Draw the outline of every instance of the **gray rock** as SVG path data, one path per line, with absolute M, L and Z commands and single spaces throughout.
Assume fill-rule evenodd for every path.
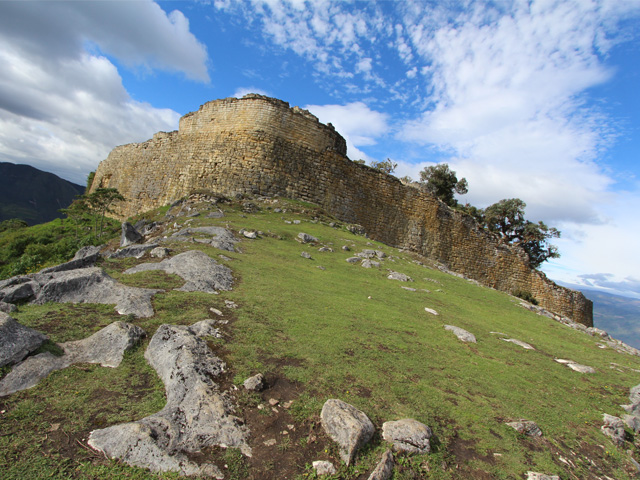
M 324 246 L 320 248 L 317 250 L 320 252 L 333 252 L 333 249 L 328 247 L 324 247 Z
M 629 398 L 632 404 L 640 403 L 640 384 L 636 386 L 631 388 Z
M 244 388 L 249 391 L 261 391 L 266 387 L 263 375 L 260 373 L 246 379 L 243 384 Z
M 301 258 L 302 257 L 306 259 L 310 259 L 312 258 L 310 254 L 307 252 L 303 251 L 301 254 Z
M 425 310 L 426 312 L 436 316 L 440 315 L 439 314 L 436 310 L 426 307 L 425 306 Z
M 402 273 L 391 271 L 387 278 L 389 279 L 396 280 L 404 282 L 411 281 L 413 281 L 410 277 Z
M 383 455 L 382 458 L 368 478 L 368 480 L 389 480 L 393 473 L 394 463 L 394 459 L 391 450 L 386 450 Z
M 40 287 L 39 284 L 29 277 L 21 276 L 17 277 L 13 277 L 4 282 L 6 286 L 0 286 L 0 300 L 6 303 L 13 303 L 21 301 L 30 300 L 35 296 Z
M 376 251 L 371 249 L 366 249 L 361 252 L 356 254 L 356 256 L 358 256 L 362 258 L 369 259 L 376 257 Z
M 430 452 L 430 439 L 433 435 L 431 429 L 426 425 L 414 419 L 403 419 L 396 421 L 385 422 L 382 427 L 383 431 L 382 436 L 387 442 L 392 443 L 395 450 L 412 454 L 424 454 Z
M 542 431 L 535 422 L 524 420 L 515 422 L 511 422 L 505 423 L 514 429 L 519 433 L 525 435 L 533 437 L 542 437 Z
M 627 426 L 636 433 L 640 433 L 640 418 L 636 415 L 625 415 L 621 418 Z
M 361 267 L 368 268 L 376 268 L 380 267 L 380 263 L 379 262 L 368 259 L 364 259 L 361 264 Z
M 143 239 L 142 235 L 134 228 L 134 226 L 127 222 L 123 222 L 121 228 L 121 232 L 120 247 L 125 247 L 137 243 Z
M 141 258 L 145 253 L 158 247 L 158 244 L 154 243 L 149 244 L 131 245 L 125 247 L 118 250 L 110 255 L 110 258 Z
M 340 451 L 340 457 L 349 466 L 354 460 L 358 449 L 365 445 L 372 437 L 375 429 L 372 423 L 364 413 L 351 405 L 337 399 L 329 399 L 324 405 L 321 412 L 321 423 L 326 433 L 338 444 Z
M 303 244 L 310 243 L 317 243 L 318 239 L 317 238 L 305 233 L 302 232 L 297 235 L 296 240 Z
M 10 313 L 17 310 L 17 308 L 15 305 L 1 301 L 0 302 L 0 312 L 6 313 Z
M 223 211 L 218 209 L 217 211 L 213 211 L 208 213 L 206 216 L 206 218 L 222 218 L 224 217 L 224 213 Z
M 337 472 L 335 466 L 331 462 L 325 461 L 313 461 L 312 464 L 314 470 L 315 470 L 316 474 L 321 476 L 324 475 L 335 475 Z
M 248 429 L 233 415 L 230 403 L 214 381 L 225 368 L 224 362 L 210 352 L 205 341 L 199 338 L 186 326 L 165 325 L 159 327 L 148 346 L 145 357 L 164 383 L 167 399 L 166 407 L 156 413 L 137 421 L 92 431 L 88 440 L 89 445 L 109 457 L 119 459 L 130 465 L 148 468 L 153 471 L 173 471 L 185 475 L 193 475 L 222 477 L 220 470 L 210 463 L 199 465 L 188 458 L 187 454 L 199 452 L 204 448 L 218 446 L 240 449 L 246 455 L 251 455 L 251 450 L 247 443 Z
M 528 350 L 536 350 L 531 345 L 525 342 L 516 339 L 508 338 L 502 338 L 501 340 L 505 341 L 506 342 L 512 343 L 521 347 Z
M 42 304 L 49 302 L 70 303 L 86 303 L 115 304 L 117 312 L 124 315 L 131 314 L 137 317 L 149 317 L 154 314 L 151 299 L 159 290 L 148 289 L 125 286 L 117 282 L 98 267 L 91 267 L 82 269 L 46 274 L 36 274 L 33 279 L 40 285 L 33 303 Z
M 365 229 L 363 226 L 356 224 L 346 225 L 346 229 L 350 232 L 357 235 L 365 235 Z
M 158 258 L 163 258 L 167 257 L 170 253 L 170 249 L 169 249 L 165 247 L 156 247 L 152 249 L 150 253 L 151 257 Z
M 527 477 L 526 480 L 560 480 L 560 477 L 556 475 L 548 475 L 540 473 L 530 471 L 526 473 Z
M 258 235 L 256 231 L 250 231 L 242 230 L 241 233 L 245 238 L 252 239 L 257 239 L 258 237 Z
M 603 420 L 604 424 L 602 425 L 601 430 L 603 434 L 611 438 L 614 443 L 619 446 L 623 445 L 625 440 L 624 423 L 619 417 L 614 416 L 606 414 L 603 414 Z
M 351 249 L 347 246 L 345 245 L 340 248 L 344 251 L 350 251 Z
M 204 337 L 208 336 L 210 337 L 223 338 L 219 328 L 215 326 L 220 324 L 218 320 L 206 319 L 195 323 L 188 328 L 198 337 Z
M 172 240 L 187 241 L 191 239 L 194 234 L 203 234 L 211 237 L 210 244 L 216 248 L 232 252 L 235 251 L 235 245 L 239 240 L 227 229 L 220 227 L 211 226 L 209 227 L 202 227 L 186 228 L 182 229 L 170 237 Z
M 100 257 L 100 253 L 101 247 L 91 246 L 87 246 L 78 250 L 72 260 L 68 262 L 41 270 L 39 273 L 48 273 L 71 270 L 93 266 Z
M 360 262 L 361 260 L 361 258 L 357 257 L 351 257 L 346 259 L 347 262 L 350 263 L 354 264 Z
M 477 343 L 476 337 L 471 333 L 459 327 L 450 325 L 444 325 L 445 330 L 451 331 L 457 336 L 460 341 L 471 343 Z
M 187 282 L 177 290 L 182 291 L 198 291 L 210 293 L 217 293 L 218 290 L 228 291 L 232 289 L 233 283 L 233 278 L 231 270 L 226 266 L 219 264 L 205 253 L 197 250 L 191 250 L 162 261 L 158 263 L 145 263 L 129 269 L 124 272 L 126 274 L 136 273 L 141 271 L 162 270 L 168 273 L 178 275 Z
M 588 373 L 592 374 L 596 372 L 592 367 L 587 366 L 579 364 L 571 360 L 561 359 L 555 359 L 556 362 L 565 365 L 575 371 L 582 373 Z
M 0 367 L 20 362 L 23 359 L 29 354 L 39 348 L 49 337 L 28 327 L 22 325 L 8 315 L 0 312 Z
M 117 367 L 121 363 L 124 353 L 138 343 L 145 333 L 140 327 L 119 321 L 111 324 L 85 339 L 58 344 L 65 353 L 59 357 L 47 352 L 28 358 L 14 367 L 11 372 L 0 381 L 0 396 L 5 396 L 18 391 L 33 387 L 52 372 L 77 363 L 98 363 L 105 367 Z

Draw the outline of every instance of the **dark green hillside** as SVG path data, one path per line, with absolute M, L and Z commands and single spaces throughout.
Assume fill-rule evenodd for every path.
M 163 208 L 145 217 L 162 224 L 149 238 L 171 249 L 171 257 L 194 248 L 233 270 L 234 288 L 218 295 L 174 290 L 185 282 L 177 276 L 160 271 L 122 273 L 136 264 L 160 261 L 146 254 L 143 258 L 103 258 L 99 264 L 109 275 L 130 286 L 163 289 L 153 300 L 155 314 L 150 318 L 120 317 L 110 305 L 80 304 L 21 305 L 10 315 L 21 323 L 48 334 L 53 343 L 85 338 L 119 318 L 144 328 L 148 337 L 114 369 L 81 363 L 53 373 L 35 387 L 0 398 L 0 478 L 16 480 L 36 478 L 71 479 L 178 479 L 177 473 L 153 473 L 106 458 L 86 445 L 91 431 L 143 418 L 160 410 L 165 404 L 164 386 L 143 356 L 151 338 L 162 323 L 189 325 L 207 318 L 222 319 L 220 338 L 208 337 L 208 346 L 227 363 L 226 375 L 218 382 L 237 407 L 235 412 L 248 426 L 253 457 L 245 457 L 234 449 L 209 448 L 192 455 L 195 462 L 214 462 L 229 480 L 366 480 L 388 446 L 381 436 L 382 423 L 411 417 L 430 426 L 434 434 L 431 453 L 411 456 L 396 452 L 393 480 L 439 479 L 458 480 L 525 479 L 528 471 L 557 475 L 563 480 L 636 479 L 639 436 L 627 427 L 625 441 L 619 447 L 601 432 L 604 413 L 622 417 L 631 387 L 639 384 L 640 357 L 619 353 L 593 337 L 521 307 L 519 299 L 446 273 L 425 258 L 355 235 L 313 205 L 282 199 L 254 199 L 220 204 L 192 203 Z M 338 398 L 366 412 L 376 428 L 375 436 L 349 468 L 340 461 L 336 444 L 323 433 L 319 416 L 326 399 Z M 239 240 L 235 252 L 217 249 L 201 240 L 178 241 L 170 236 L 186 225 L 193 227 L 213 225 L 230 229 Z M 345 260 L 366 249 L 385 252 L 370 269 Z M 529 438 L 505 424 L 523 419 L 536 422 L 544 435 Z M 270 387 L 259 393 L 244 391 L 243 380 L 263 372 Z M 335 476 L 318 477 L 311 467 L 313 460 L 329 460 L 339 469 Z M 463 343 L 442 327 L 447 324 L 464 328 L 475 335 L 478 343 Z M 553 360 L 566 359 L 594 368 L 596 373 L 581 373 Z M 313 245 L 295 241 L 301 231 L 317 238 Z M 391 270 L 412 278 L 408 283 L 387 278 Z M 503 340 L 509 337 L 532 345 L 531 350 Z M 242 230 L 259 232 L 257 239 L 244 238 Z M 10 370 L 0 368 L 0 379 Z
M 0 161 L 0 221 L 15 218 L 21 219 L 32 225 L 47 222 L 62 216 L 58 210 L 68 207 L 76 196 L 84 193 L 84 187 L 74 184 L 51 173 L 44 172 L 28 165 L 19 165 Z

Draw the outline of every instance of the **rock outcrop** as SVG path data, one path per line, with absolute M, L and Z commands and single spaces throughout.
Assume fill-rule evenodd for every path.
M 545 308 L 588 326 L 592 326 L 592 303 L 580 293 L 554 284 L 543 274 L 530 268 L 527 256 L 521 249 L 502 244 L 498 238 L 480 228 L 472 217 L 451 209 L 435 197 L 403 184 L 397 178 L 351 161 L 346 157 L 346 142 L 331 125 L 323 125 L 310 113 L 279 100 L 252 94 L 241 99 L 231 98 L 209 102 L 181 118 L 178 131 L 157 133 L 150 141 L 117 147 L 97 168 L 91 190 L 103 187 L 117 188 L 128 200 L 120 205 L 117 213 L 122 218 L 171 203 L 197 190 L 207 190 L 230 196 L 240 194 L 279 195 L 315 203 L 345 222 L 360 227 L 357 231 L 390 245 L 415 251 L 483 284 L 506 292 L 527 291 Z

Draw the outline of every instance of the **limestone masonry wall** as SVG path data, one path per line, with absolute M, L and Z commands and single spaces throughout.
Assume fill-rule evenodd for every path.
M 396 178 L 350 161 L 346 156 L 346 142 L 331 125 L 323 125 L 310 113 L 282 101 L 257 95 L 248 95 L 241 99 L 231 98 L 209 102 L 181 118 L 178 132 L 160 132 L 144 143 L 116 147 L 97 168 L 92 187 L 116 187 L 128 200 L 117 213 L 123 218 L 170 203 L 198 189 L 206 189 L 227 195 L 239 193 L 286 196 L 318 204 L 343 221 L 363 225 L 370 237 L 390 245 L 410 249 L 436 261 L 485 285 L 507 292 L 529 290 L 544 308 L 589 326 L 592 326 L 592 303 L 580 293 L 558 286 L 541 273 L 529 268 L 526 255 L 518 249 L 500 244 L 496 237 L 480 228 L 471 217 L 452 210 L 434 197 L 404 185 Z

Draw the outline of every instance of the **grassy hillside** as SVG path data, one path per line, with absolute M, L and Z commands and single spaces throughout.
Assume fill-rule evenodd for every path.
M 387 446 L 379 434 L 382 422 L 412 417 L 432 427 L 436 438 L 430 455 L 396 457 L 395 479 L 522 479 L 529 470 L 559 475 L 563 479 L 632 478 L 635 469 L 630 457 L 639 458 L 630 430 L 625 447 L 617 447 L 601 433 L 602 413 L 622 416 L 621 404 L 628 403 L 629 388 L 639 383 L 640 359 L 598 347 L 596 339 L 519 307 L 519 299 L 442 272 L 425 259 L 350 233 L 312 205 L 282 200 L 258 202 L 259 212 L 243 213 L 241 201 L 220 206 L 226 215 L 218 219 L 179 217 L 166 223 L 227 226 L 237 233 L 242 229 L 262 231 L 261 237 L 236 244 L 241 252 L 224 252 L 199 243 L 168 243 L 174 254 L 197 247 L 233 270 L 236 281 L 233 291 L 215 295 L 172 291 L 183 283 L 178 277 L 156 271 L 124 276 L 124 269 L 150 259 L 104 260 L 102 265 L 109 274 L 130 285 L 167 289 L 154 299 L 155 316 L 148 319 L 126 319 L 146 329 L 148 338 L 116 370 L 85 364 L 54 373 L 35 388 L 0 399 L 0 477 L 7 479 L 37 478 L 164 479 L 177 477 L 172 474 L 155 474 L 107 460 L 86 447 L 87 435 L 94 429 L 143 418 L 164 406 L 164 388 L 142 355 L 150 337 L 161 323 L 188 324 L 213 316 L 210 307 L 221 310 L 228 321 L 224 339 L 210 339 L 210 347 L 227 362 L 229 372 L 223 383 L 238 404 L 237 412 L 251 429 L 254 456 L 247 459 L 234 450 L 211 449 L 198 458 L 212 458 L 229 479 L 313 479 L 312 460 L 328 459 L 341 466 L 336 479 L 366 479 Z M 24 305 L 11 315 L 23 323 L 47 333 L 54 342 L 83 338 L 119 318 L 110 306 L 52 304 L 41 306 Z M 379 431 L 351 468 L 340 464 L 336 446 L 322 433 L 318 414 L 328 398 L 340 398 L 366 412 Z M 383 250 L 387 256 L 378 268 L 367 269 L 344 261 L 364 249 Z M 534 439 L 519 434 L 504 423 L 522 419 L 536 421 L 545 436 Z M 261 394 L 248 394 L 240 387 L 245 377 L 262 372 L 272 387 Z M 442 325 L 453 324 L 476 334 L 478 344 L 464 344 Z M 555 357 L 568 359 L 596 368 L 594 375 L 583 375 L 553 361 Z M 320 239 L 315 246 L 299 244 L 294 238 L 302 231 Z M 389 269 L 409 275 L 414 281 L 405 283 L 387 279 Z M 501 339 L 506 336 L 530 343 L 536 350 L 527 350 Z M 164 222 L 166 208 L 146 217 Z M 237 303 L 238 309 L 226 308 L 225 299 Z M 274 409 L 267 403 L 271 398 L 280 401 Z M 438 311 L 437 317 L 425 311 L 425 307 Z M 311 254 L 311 260 L 301 257 L 303 250 Z M 216 207 L 201 204 L 200 211 Z M 318 252 L 323 245 L 334 251 Z
M 28 165 L 18 165 L 0 161 L 0 221 L 15 218 L 19 218 L 31 225 L 47 222 L 62 216 L 58 210 L 69 206 L 76 196 L 84 193 L 84 186 L 74 184 L 48 172 L 44 172 Z

